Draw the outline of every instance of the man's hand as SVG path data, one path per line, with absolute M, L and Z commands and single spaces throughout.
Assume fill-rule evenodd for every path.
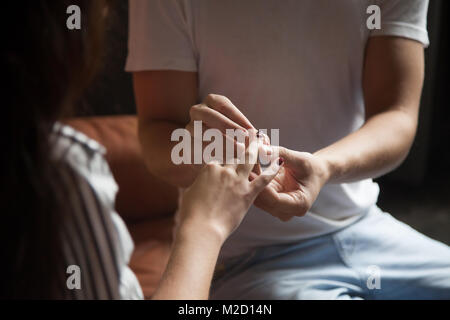
M 185 128 L 190 132 L 192 137 L 199 139 L 205 148 L 210 142 L 202 140 L 202 137 L 196 137 L 194 127 L 194 122 L 201 121 L 203 132 L 211 128 L 218 129 L 226 140 L 230 140 L 234 145 L 234 153 L 231 154 L 227 153 L 227 143 L 222 144 L 224 148 L 223 153 L 224 157 L 223 162 L 237 158 L 244 152 L 249 143 L 249 130 L 257 130 L 245 116 L 227 97 L 209 93 L 201 104 L 194 105 L 190 109 L 190 121 Z M 261 143 L 259 145 L 260 149 L 266 153 L 270 152 L 269 148 L 270 140 L 265 134 L 257 133 L 259 139 Z M 239 143 L 236 135 L 230 137 L 227 133 L 227 130 L 240 131 L 243 139 Z M 259 164 L 255 168 L 255 172 L 260 173 Z M 204 165 L 199 165 L 196 169 L 201 169 Z
M 256 200 L 255 205 L 283 221 L 287 221 L 296 216 L 304 216 L 311 207 L 318 195 L 321 189 L 327 181 L 329 175 L 327 166 L 319 157 L 309 153 L 293 151 L 282 147 L 273 147 L 277 148 L 280 157 L 285 164 L 278 174 L 264 190 L 260 194 Z M 256 175 L 251 176 L 256 178 Z
M 366 120 L 362 127 L 332 144 L 312 154 L 296 152 L 280 148 L 280 156 L 286 159 L 285 168 L 260 195 L 254 204 L 283 220 L 288 220 L 294 216 L 302 216 L 309 210 L 325 183 L 347 183 L 380 176 L 397 167 L 405 158 L 413 141 L 416 130 L 420 97 L 424 72 L 423 45 L 415 41 L 396 37 L 372 37 L 367 43 L 363 80 Z
M 325 164 L 317 157 L 308 153 L 297 152 L 280 147 L 274 147 L 286 165 L 275 178 L 264 190 L 257 199 L 255 203 L 256 205 L 284 221 L 290 220 L 293 216 L 301 216 L 305 215 L 317 197 L 326 180 L 327 172 Z M 193 136 L 194 132 L 194 121 L 202 121 L 203 129 L 214 128 L 218 129 L 225 135 L 227 129 L 241 130 L 245 131 L 255 129 L 250 122 L 229 99 L 220 95 L 209 94 L 202 104 L 191 106 L 190 115 L 190 121 L 186 127 L 190 131 Z M 265 135 L 261 135 L 262 145 L 267 145 L 271 143 Z M 260 174 L 258 165 L 251 177 L 255 178 Z M 267 149 L 260 149 L 260 155 L 262 151 L 267 152 Z
M 191 107 L 190 112 L 190 121 L 186 127 L 191 133 L 193 136 L 194 121 L 202 121 L 202 124 L 207 128 L 215 128 L 219 130 L 225 135 L 227 129 L 240 130 L 245 131 L 249 129 L 255 129 L 251 123 L 231 101 L 227 97 L 214 94 L 208 94 L 202 103 Z

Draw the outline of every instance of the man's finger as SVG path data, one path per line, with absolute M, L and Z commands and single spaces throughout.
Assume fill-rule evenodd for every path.
M 240 164 L 237 169 L 237 173 L 246 177 L 248 177 L 250 173 L 253 169 L 256 164 L 257 164 L 258 152 L 259 146 L 258 148 L 259 143 L 258 139 L 256 137 L 256 132 L 255 130 L 251 130 L 249 131 L 250 137 L 250 141 L 249 145 L 245 151 L 244 158 L 244 163 Z
M 205 104 L 209 107 L 213 109 L 227 117 L 239 125 L 246 129 L 255 129 L 248 119 L 244 115 L 229 99 L 224 96 L 212 94 L 209 94 L 205 99 Z
M 251 185 L 255 194 L 256 195 L 260 193 L 275 177 L 278 173 L 280 169 L 283 165 L 283 158 L 279 158 L 272 162 L 272 163 L 269 168 L 268 168 L 264 171 L 257 177 L 251 182 Z
M 196 105 L 191 108 L 190 113 L 191 119 L 194 121 L 202 121 L 206 125 L 211 128 L 215 128 L 219 130 L 225 135 L 227 129 L 238 130 L 246 131 L 246 129 L 219 112 L 204 105 Z
M 280 193 L 270 186 L 270 182 L 269 185 L 262 190 L 255 201 L 255 205 L 260 208 L 268 212 L 272 215 L 278 218 L 283 221 L 287 221 L 291 220 L 294 216 L 298 215 L 297 206 L 293 199 L 288 195 L 284 193 Z

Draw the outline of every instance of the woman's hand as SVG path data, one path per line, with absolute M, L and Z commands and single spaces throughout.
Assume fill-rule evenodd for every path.
M 185 192 L 182 198 L 180 210 L 180 230 L 185 225 L 190 225 L 194 224 L 199 232 L 204 228 L 215 233 L 223 241 L 238 227 L 249 208 L 258 195 L 272 180 L 277 174 L 281 166 L 281 162 L 277 159 L 273 161 L 269 168 L 262 174 L 249 181 L 249 176 L 257 161 L 258 151 L 258 144 L 262 142 L 256 138 L 256 130 L 250 130 L 250 143 L 245 154 L 245 163 L 239 164 L 227 164 L 223 166 L 215 162 L 207 164 L 200 172 L 196 180 Z
M 239 164 L 227 164 L 222 166 L 217 163 L 208 163 L 200 172 L 195 181 L 184 193 L 181 201 L 180 212 L 180 222 L 172 248 L 172 252 L 166 269 L 159 286 L 153 297 L 155 299 L 207 299 L 214 269 L 221 246 L 228 236 L 238 227 L 249 208 L 261 190 L 265 188 L 279 172 L 281 165 L 280 158 L 272 162 L 268 170 L 249 181 L 249 176 L 256 162 L 258 154 L 258 145 L 262 140 L 256 138 L 256 130 L 249 130 L 250 142 L 245 154 L 245 163 Z
M 320 191 L 327 181 L 329 174 L 326 164 L 318 156 L 308 153 L 302 152 L 298 152 L 281 147 L 272 147 L 277 149 L 279 155 L 284 161 L 284 166 L 279 173 L 261 193 L 255 201 L 255 205 L 283 221 L 287 221 L 291 219 L 295 216 L 304 216 L 311 207 L 316 199 Z

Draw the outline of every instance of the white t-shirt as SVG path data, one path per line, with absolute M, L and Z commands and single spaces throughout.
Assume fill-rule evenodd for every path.
M 126 70 L 131 72 L 149 70 L 175 70 L 199 72 L 199 102 L 209 93 L 226 95 L 245 114 L 255 127 L 262 129 L 280 128 L 280 145 L 298 151 L 314 152 L 333 143 L 359 128 L 364 122 L 364 109 L 362 77 L 365 46 L 369 36 L 386 35 L 406 37 L 428 45 L 428 37 L 426 27 L 428 0 L 339 0 L 293 0 L 289 1 L 259 0 L 203 0 L 196 1 L 182 0 L 130 1 L 130 20 L 129 53 Z M 291 242 L 336 231 L 356 221 L 376 203 L 380 187 L 368 179 L 354 183 L 326 185 L 307 215 L 283 222 L 256 208 L 252 208 L 241 225 L 223 247 L 222 257 L 232 257 L 260 246 Z M 368 30 L 366 22 L 370 15 L 366 13 L 368 5 L 377 4 L 381 10 L 381 30 Z

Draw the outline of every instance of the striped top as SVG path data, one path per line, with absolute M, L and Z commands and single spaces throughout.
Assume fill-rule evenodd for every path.
M 72 208 L 70 217 L 65 217 L 62 228 L 64 263 L 68 266 L 58 275 L 64 279 L 61 283 L 62 296 L 66 299 L 143 299 L 143 293 L 136 277 L 128 265 L 134 246 L 133 242 L 124 222 L 115 211 L 114 206 L 115 198 L 118 188 L 104 157 L 105 149 L 100 144 L 68 126 L 56 123 L 51 139 L 54 144 L 54 159 L 65 161 L 70 169 L 62 173 L 63 177 L 65 190 Z M 79 276 L 80 289 L 67 284 Z M 74 268 L 80 271 L 73 272 Z

